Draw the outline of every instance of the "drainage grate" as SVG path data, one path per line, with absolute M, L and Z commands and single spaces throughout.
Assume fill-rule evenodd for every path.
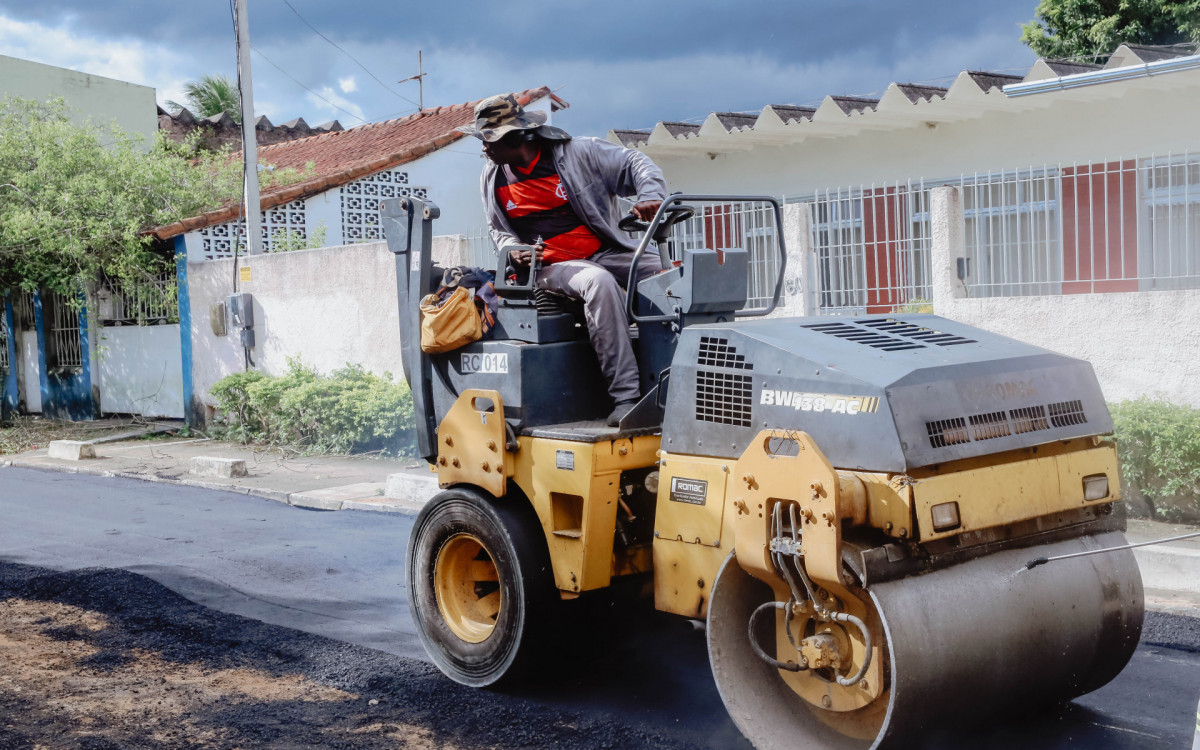
M 1051 424 L 1055 427 L 1061 427 L 1087 423 L 1086 415 L 1083 410 L 1081 400 L 1065 401 L 1048 405 Z
M 885 335 L 871 329 L 848 323 L 839 322 L 833 323 L 808 324 L 802 327 L 822 333 L 834 336 L 879 349 L 890 351 L 924 348 L 923 344 Z
M 1005 411 L 999 411 L 990 413 L 974 415 L 968 418 L 972 428 L 972 440 L 979 441 L 1008 436 L 1012 434 Z
M 967 428 L 966 420 L 962 418 L 949 419 L 926 422 L 931 447 L 938 448 L 969 442 L 970 438 Z
M 730 346 L 727 339 L 713 337 L 701 336 L 700 341 L 698 364 L 705 366 L 724 367 L 728 368 L 752 370 L 754 365 L 745 361 L 745 356 L 737 353 L 736 347 Z
M 696 420 L 745 427 L 751 426 L 752 397 L 753 385 L 752 376 L 698 370 L 696 384 Z
M 1046 418 L 1045 406 L 1037 406 L 1014 409 L 1009 412 L 1015 434 L 1020 434 L 1049 429 L 1049 424 Z
M 940 346 L 948 346 L 971 343 L 977 343 L 976 340 L 942 332 L 910 323 L 889 318 L 857 321 L 860 324 L 884 332 Z

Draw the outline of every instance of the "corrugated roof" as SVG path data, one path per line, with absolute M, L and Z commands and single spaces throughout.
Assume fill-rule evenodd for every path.
M 715 115 L 727 131 L 736 128 L 744 128 L 753 126 L 758 117 L 758 113 L 752 114 L 724 112 L 716 112 Z
M 1101 65 L 1097 64 L 1083 63 L 1070 61 L 1048 60 L 1043 60 L 1044 63 L 1059 76 L 1072 75 L 1091 71 L 1101 69 Z
M 643 130 L 623 129 L 610 131 L 612 134 L 617 137 L 620 142 L 627 147 L 631 147 L 639 143 L 643 143 L 649 135 L 651 131 L 648 129 Z
M 768 107 L 776 113 L 785 123 L 790 121 L 797 122 L 804 120 L 811 120 L 816 111 L 816 107 L 810 107 L 773 104 Z
M 260 197 L 263 210 L 317 194 L 359 178 L 418 159 L 464 137 L 456 128 L 471 123 L 476 100 L 449 106 L 426 109 L 407 117 L 309 137 L 263 147 L 258 150 L 259 161 L 279 169 L 293 168 L 303 173 L 311 162 L 311 175 L 301 182 L 264 189 Z M 241 214 L 241 206 L 232 199 L 228 204 L 209 212 L 154 229 L 152 233 L 161 240 L 236 219 Z M 524 104 L 550 96 L 554 111 L 569 106 L 545 87 L 519 92 L 518 99 Z M 299 117 L 287 126 L 300 122 Z
M 947 88 L 915 84 L 908 84 L 896 84 L 898 89 L 908 97 L 910 101 L 914 103 L 920 100 L 928 101 L 933 99 L 935 96 L 944 98 L 948 90 Z
M 681 135 L 689 135 L 698 133 L 701 126 L 696 124 L 680 122 L 675 122 L 663 121 L 658 124 L 666 129 L 672 136 L 677 137 Z
M 988 93 L 992 88 L 1001 89 L 1008 84 L 1021 82 L 1024 78 L 1018 75 L 1014 75 L 984 71 L 967 71 L 967 75 L 977 84 L 981 91 Z
M 828 98 L 839 107 L 844 113 L 849 114 L 853 112 L 860 112 L 868 109 L 872 109 L 879 103 L 879 99 L 873 99 L 864 97 L 842 96 L 832 96 Z
M 1143 62 L 1153 62 L 1196 54 L 1196 44 L 1188 44 L 1165 46 L 1159 46 L 1132 44 L 1126 44 L 1125 47 L 1135 54 Z

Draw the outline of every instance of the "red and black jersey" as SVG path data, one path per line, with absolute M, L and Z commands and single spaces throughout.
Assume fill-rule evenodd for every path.
M 496 173 L 496 197 L 517 237 L 525 244 L 535 244 L 540 240 L 544 246 L 543 263 L 549 263 L 591 257 L 601 246 L 601 240 L 584 224 L 570 204 L 564 187 L 550 155 L 540 151 L 533 163 L 526 168 L 503 166 Z

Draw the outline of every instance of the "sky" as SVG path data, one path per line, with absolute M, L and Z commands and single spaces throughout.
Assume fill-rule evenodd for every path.
M 948 84 L 962 69 L 1024 73 L 1036 58 L 1020 41 L 1020 26 L 1034 17 L 1037 0 L 921 0 L 691 0 L 685 3 L 564 0 L 548 2 L 458 0 L 451 3 L 392 0 L 248 0 L 255 110 L 277 124 L 302 116 L 311 126 L 337 119 L 346 127 L 404 116 L 417 111 L 418 83 L 397 81 L 417 73 L 418 51 L 423 55 L 425 107 L 472 101 L 497 93 L 547 86 L 571 105 L 554 120 L 572 134 L 604 136 L 610 129 L 644 129 L 664 120 L 700 122 L 712 111 L 758 111 L 768 104 L 816 105 L 827 95 L 880 95 L 890 82 Z M 223 74 L 236 81 L 236 53 L 231 0 L 0 0 L 0 54 L 154 87 L 160 104 L 185 101 L 183 85 L 206 74 Z

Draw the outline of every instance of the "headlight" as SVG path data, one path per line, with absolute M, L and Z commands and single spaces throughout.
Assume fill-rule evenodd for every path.
M 959 509 L 956 501 L 936 505 L 931 508 L 931 514 L 934 532 L 940 532 L 947 531 L 956 528 L 960 525 Z
M 1107 474 L 1097 474 L 1084 477 L 1082 481 L 1085 501 L 1094 501 L 1102 499 L 1109 496 L 1109 484 Z

